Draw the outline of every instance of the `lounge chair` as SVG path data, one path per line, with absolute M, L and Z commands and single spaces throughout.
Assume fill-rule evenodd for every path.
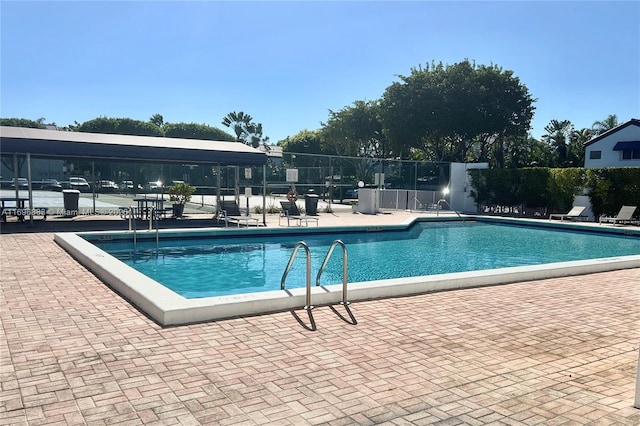
M 631 223 L 633 215 L 637 207 L 638 206 L 622 206 L 622 207 L 616 216 L 614 217 L 601 216 L 599 220 L 600 224 L 605 223 L 611 223 L 615 225 L 619 223 L 620 224 Z
M 279 225 L 281 225 L 282 218 L 287 220 L 287 226 L 291 226 L 292 221 L 298 226 L 302 226 L 303 222 L 307 227 L 309 221 L 315 221 L 317 227 L 320 220 L 316 217 L 302 215 L 297 206 L 295 202 L 281 201 L 282 213 L 279 219 Z
M 228 225 L 230 220 L 236 221 L 238 228 L 242 222 L 248 227 L 249 225 L 254 224 L 255 226 L 259 226 L 259 219 L 250 216 L 242 215 L 242 214 L 238 205 L 235 201 L 229 201 L 221 200 L 218 206 L 216 217 L 220 220 L 224 220 L 226 228 Z
M 587 216 L 583 214 L 583 213 L 586 208 L 585 206 L 574 206 L 568 213 L 564 214 L 552 214 L 549 216 L 549 220 L 554 218 L 558 218 L 562 221 L 565 219 L 569 219 L 569 220 L 586 218 Z

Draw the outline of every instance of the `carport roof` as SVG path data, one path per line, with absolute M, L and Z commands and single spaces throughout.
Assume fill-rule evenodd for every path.
M 200 164 L 240 165 L 245 166 L 266 164 L 267 157 L 265 153 L 238 142 L 218 141 L 107 134 L 101 134 L 0 126 L 0 153 L 5 154 L 30 154 L 36 157 L 55 157 L 116 160 Z

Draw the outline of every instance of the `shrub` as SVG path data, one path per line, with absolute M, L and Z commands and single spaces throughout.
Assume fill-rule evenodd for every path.
M 524 205 L 530 207 L 547 207 L 549 212 L 564 212 L 570 209 L 576 195 L 588 193 L 592 206 L 592 210 L 595 216 L 617 214 L 622 205 L 640 205 L 640 168 L 606 168 L 600 169 L 566 168 L 478 169 L 469 171 L 471 180 L 471 195 L 478 205 L 490 205 L 509 206 Z

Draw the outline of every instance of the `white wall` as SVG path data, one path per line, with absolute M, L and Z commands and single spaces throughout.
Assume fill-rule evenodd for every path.
M 475 169 L 488 169 L 488 163 L 451 163 L 450 174 L 450 182 L 449 186 L 450 192 L 448 199 L 449 203 L 454 210 L 466 213 L 477 213 L 477 206 L 470 193 L 471 189 L 470 179 L 468 170 Z
M 613 148 L 618 142 L 625 141 L 640 141 L 640 126 L 631 124 L 611 134 L 592 144 L 586 146 L 584 168 L 622 167 L 640 167 L 640 159 L 628 160 L 622 160 L 622 151 L 614 151 Z M 590 151 L 601 151 L 601 159 L 590 159 Z

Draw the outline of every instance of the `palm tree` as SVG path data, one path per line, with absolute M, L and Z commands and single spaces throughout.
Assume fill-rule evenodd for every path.
M 232 128 L 238 141 L 256 148 L 262 143 L 266 144 L 270 138 L 263 136 L 262 123 L 254 123 L 251 116 L 241 111 L 237 113 L 235 111 L 226 115 L 223 119 L 222 123 L 224 126 Z
M 568 164 L 574 167 L 578 167 L 584 164 L 585 145 L 592 137 L 592 129 L 584 128 L 580 130 L 572 130 L 570 137 L 570 142 L 568 148 L 567 160 Z
M 601 121 L 597 121 L 593 123 L 592 128 L 594 136 L 604 133 L 618 126 L 619 125 L 617 115 L 611 114 L 605 119 Z
M 231 127 L 236 135 L 237 141 L 240 142 L 246 143 L 246 139 L 248 135 L 247 127 L 251 125 L 252 119 L 250 115 L 246 114 L 242 111 L 237 113 L 235 111 L 227 114 L 223 119 L 222 124 L 227 127 Z
M 164 119 L 162 115 L 157 113 L 150 117 L 149 122 L 156 125 L 161 128 L 164 124 Z
M 572 128 L 571 122 L 568 120 L 559 121 L 554 119 L 544 128 L 547 134 L 542 137 L 542 140 L 554 148 L 558 157 L 558 165 L 561 167 L 565 167 L 567 162 L 568 146 L 568 140 L 571 134 Z

